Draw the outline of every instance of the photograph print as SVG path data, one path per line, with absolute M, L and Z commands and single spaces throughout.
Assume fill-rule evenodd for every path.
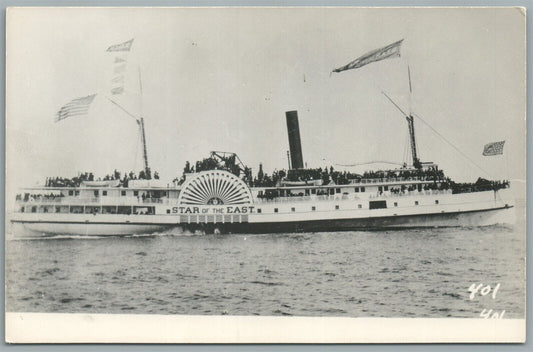
M 526 259 L 526 67 L 525 8 L 89 8 L 7 8 L 5 249 L 6 335 L 7 342 L 517 342 L 525 341 Z

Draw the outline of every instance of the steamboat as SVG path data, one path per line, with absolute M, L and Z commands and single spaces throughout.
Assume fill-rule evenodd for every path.
M 97 181 L 92 174 L 85 173 L 71 179 L 49 178 L 44 186 L 24 189 L 16 198 L 16 209 L 10 220 L 15 228 L 24 227 L 13 231 L 17 235 L 122 235 L 147 234 L 178 229 L 182 231 L 213 233 L 257 233 L 334 231 L 479 226 L 511 222 L 513 206 L 507 181 L 492 181 L 480 178 L 474 183 L 454 183 L 434 162 L 421 162 L 417 153 L 413 115 L 405 113 L 410 139 L 411 163 L 399 167 L 367 172 L 361 174 L 337 171 L 333 168 L 305 168 L 303 159 L 297 111 L 287 111 L 286 116 L 289 145 L 289 168 L 269 175 L 264 173 L 261 164 L 256 175 L 233 153 L 213 151 L 208 157 L 191 165 L 187 162 L 182 176 L 169 183 L 162 182 L 156 173 L 152 174 L 148 165 L 143 117 L 137 119 L 143 144 L 144 168 L 138 175 L 116 173 Z M 398 54 L 401 41 L 367 54 L 334 72 L 354 68 Z M 499 154 L 498 144 L 488 145 L 489 153 Z
M 17 210 L 10 221 L 27 229 L 26 234 L 107 235 L 145 234 L 163 231 L 178 227 L 185 231 L 212 233 L 253 233 L 396 229 L 431 227 L 481 226 L 508 222 L 512 202 L 506 196 L 508 181 L 496 182 L 482 179 L 470 184 L 458 184 L 451 181 L 435 163 L 421 162 L 416 158 L 416 149 L 412 150 L 414 165 L 359 174 L 336 171 L 332 168 L 304 169 L 296 110 L 286 113 L 289 139 L 291 168 L 268 175 L 264 174 L 261 165 L 255 178 L 235 153 L 214 152 L 207 158 L 191 166 L 187 163 L 182 177 L 171 184 L 163 184 L 156 173 L 152 176 L 148 166 L 137 175 L 122 176 L 118 173 L 96 182 L 92 174 L 83 174 L 72 179 L 49 179 L 45 186 L 25 189 L 17 198 Z M 414 141 L 413 120 L 408 118 L 410 129 Z

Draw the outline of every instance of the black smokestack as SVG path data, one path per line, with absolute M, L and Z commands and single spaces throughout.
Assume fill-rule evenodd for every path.
M 288 134 L 292 169 L 299 169 L 304 168 L 303 158 L 301 146 L 301 142 L 299 130 L 298 116 L 297 111 L 286 111 L 286 117 Z

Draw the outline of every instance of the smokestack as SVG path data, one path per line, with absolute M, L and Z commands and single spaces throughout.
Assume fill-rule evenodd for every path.
M 288 133 L 290 152 L 290 156 L 292 169 L 300 169 L 304 168 L 303 158 L 301 146 L 301 142 L 299 130 L 298 116 L 297 111 L 287 111 L 286 114 L 287 127 Z

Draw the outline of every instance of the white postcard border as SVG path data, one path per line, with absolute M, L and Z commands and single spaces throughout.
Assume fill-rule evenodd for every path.
M 526 332 L 525 319 L 472 319 L 450 318 L 443 319 L 425 318 L 349 318 L 327 317 L 275 317 L 229 316 L 154 315 L 94 314 L 18 313 L 6 313 L 6 342 L 11 343 L 521 343 L 525 342 Z

